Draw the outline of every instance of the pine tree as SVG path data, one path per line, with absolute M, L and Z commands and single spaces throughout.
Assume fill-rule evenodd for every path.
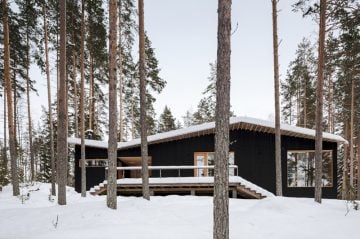
M 343 171 L 342 184 L 343 189 L 342 194 L 343 198 L 350 193 L 354 191 L 350 184 L 354 185 L 348 177 L 349 176 L 354 180 L 355 168 L 354 142 L 357 136 L 359 125 L 358 117 L 354 117 L 360 112 L 358 91 L 359 87 L 359 81 L 355 80 L 359 75 L 358 67 L 360 43 L 359 24 L 360 14 L 358 1 L 351 0 L 346 1 L 327 1 L 326 7 L 327 17 L 326 32 L 329 33 L 326 42 L 325 56 L 325 87 L 324 92 L 326 97 L 324 104 L 327 109 L 327 117 L 322 120 L 326 123 L 328 131 L 341 133 L 350 143 L 350 145 L 344 145 L 344 151 L 339 154 L 340 159 L 343 155 L 344 160 L 341 162 Z M 315 1 L 299 0 L 294 4 L 295 11 L 300 10 L 304 16 L 311 16 L 317 19 L 321 8 Z M 350 157 L 350 163 L 347 161 Z
M 148 161 L 148 157 L 147 128 L 148 124 L 147 119 L 147 113 L 146 90 L 146 73 L 148 72 L 146 68 L 145 55 L 145 41 L 144 18 L 144 0 L 138 0 L 139 22 L 139 65 L 140 87 L 140 113 L 141 145 L 142 168 L 141 172 L 142 178 L 142 194 L 144 199 L 150 200 L 149 182 Z
M 219 0 L 218 5 L 218 30 L 217 69 L 216 92 L 216 105 L 215 128 L 215 157 L 214 180 L 214 205 L 213 210 L 214 214 L 213 235 L 213 239 L 229 239 L 229 195 L 228 191 L 229 173 L 228 165 L 229 163 L 229 128 L 230 106 L 230 79 L 231 75 L 230 71 L 231 39 L 231 0 Z
M 85 45 L 84 47 L 85 39 L 85 2 L 86 1 L 82 0 L 81 9 L 82 7 L 81 22 L 81 38 L 80 49 L 81 53 L 80 58 L 80 72 L 81 76 L 80 91 L 80 126 L 81 148 L 81 195 L 82 197 L 86 197 L 86 176 L 85 147 L 85 115 L 84 111 L 85 111 L 84 107 L 85 101 L 85 82 L 84 75 L 85 71 L 84 67 L 85 61 Z
M 102 124 L 101 119 L 103 113 L 100 109 L 104 108 L 105 98 L 100 86 L 108 82 L 107 74 L 108 70 L 107 62 L 108 58 L 106 43 L 107 37 L 105 23 L 105 14 L 102 5 L 103 1 L 99 0 L 91 0 L 86 2 L 87 23 L 86 26 L 87 31 L 86 44 L 89 61 L 88 75 L 89 83 L 89 109 L 87 127 L 88 137 L 94 139 L 100 139 L 102 135 L 101 124 Z
M 315 93 L 314 80 L 315 58 L 313 55 L 312 49 L 310 41 L 304 38 L 297 48 L 295 60 L 290 63 L 286 78 L 281 87 L 282 88 L 283 104 L 283 114 L 284 118 L 288 123 L 307 128 L 313 128 L 315 120 Z
M 358 154 L 357 171 L 357 199 L 360 200 L 360 151 L 359 153 L 360 149 L 360 129 L 359 127 L 358 138 L 358 143 L 357 147 L 358 149 L 357 154 Z
M 3 111 L 4 115 L 3 119 L 4 127 L 3 131 L 4 133 L 4 144 L 2 147 L 1 155 L 0 170 L 0 185 L 6 185 L 9 183 L 8 176 L 8 167 L 7 148 L 7 136 L 6 117 L 6 92 L 5 83 L 3 86 L 4 93 L 3 91 L 3 100 L 4 104 Z
M 201 99 L 197 106 L 197 111 L 194 112 L 192 116 L 192 121 L 191 125 L 201 124 L 204 123 L 211 122 L 215 121 L 216 96 L 216 81 L 217 77 L 216 70 L 216 61 L 215 63 L 211 63 L 209 64 L 210 68 L 210 76 L 208 77 L 209 83 L 205 90 L 202 93 L 204 97 Z M 231 110 L 230 112 L 230 117 L 236 116 L 235 115 Z
M 77 56 L 81 54 L 80 52 L 81 24 L 80 22 L 81 16 L 79 1 L 74 0 L 68 1 L 67 8 L 67 53 L 67 75 L 68 97 L 69 124 L 68 126 L 69 134 L 74 134 L 77 138 L 79 134 L 79 128 L 78 123 L 79 119 L 78 114 L 78 98 L 79 94 L 78 89 L 77 74 L 79 67 L 78 60 Z
M 215 116 L 216 96 L 216 76 L 217 78 L 216 69 L 216 61 L 215 63 L 211 63 L 209 64 L 210 68 L 210 76 L 208 77 L 209 83 L 209 84 L 203 92 L 204 97 L 201 99 L 197 107 L 197 111 L 193 113 L 194 123 L 195 124 L 199 124 L 209 122 L 211 122 L 215 120 Z
M 327 112 L 327 116 L 326 123 L 327 127 L 327 132 L 331 133 L 335 133 L 335 112 L 334 105 L 335 107 L 334 96 L 334 82 L 336 74 L 338 51 L 338 46 L 339 42 L 330 31 L 326 40 L 325 63 L 325 79 L 324 86 L 325 84 L 324 94 L 326 95 L 324 104 Z
M 274 81 L 275 103 L 275 154 L 276 176 L 276 196 L 282 196 L 282 185 L 281 162 L 281 140 L 280 117 L 280 106 L 279 83 L 279 74 L 278 51 L 278 44 L 277 21 L 277 0 L 272 0 L 272 12 L 273 30 L 273 34 L 274 68 Z
M 121 4 L 121 15 L 119 16 L 121 19 L 121 67 L 121 76 L 122 90 L 121 112 L 123 116 L 122 129 L 123 140 L 136 138 L 140 137 L 140 104 L 139 91 L 140 87 L 139 72 L 139 62 L 135 62 L 133 54 L 136 50 L 134 44 L 135 43 L 134 38 L 138 31 L 135 21 L 137 14 L 133 0 L 123 0 Z M 146 79 L 146 93 L 148 134 L 152 134 L 156 133 L 156 116 L 154 108 L 155 96 L 153 95 L 161 93 L 167 82 L 159 76 L 160 70 L 158 61 L 155 55 L 155 49 L 151 46 L 151 42 L 145 31 L 145 57 Z
M 66 1 L 60 1 L 60 51 L 59 72 L 60 76 L 59 80 L 58 99 L 58 119 L 57 148 L 57 167 L 58 189 L 58 205 L 66 205 L 66 195 L 67 173 L 67 159 L 68 155 L 67 134 L 67 122 L 66 81 Z
M 360 95 L 358 94 L 360 85 L 360 81 L 354 80 L 360 76 L 358 69 L 358 67 L 360 48 L 360 31 L 358 28 L 358 22 L 353 19 L 358 19 L 360 14 L 352 11 L 345 8 L 338 17 L 341 24 L 339 28 L 340 33 L 338 39 L 337 59 L 336 62 L 337 68 L 336 75 L 337 79 L 334 83 L 334 103 L 338 111 L 337 118 L 343 122 L 343 133 L 345 130 L 345 125 L 349 125 L 347 139 L 349 142 L 349 150 L 348 155 L 349 161 L 349 165 L 345 162 L 345 166 L 348 167 L 348 175 L 345 176 L 343 183 L 349 182 L 346 189 L 349 193 L 354 188 L 355 168 L 355 157 L 354 150 L 356 133 L 360 123 L 358 117 L 354 117 L 360 112 L 359 101 Z M 350 179 L 346 178 L 349 174 Z
M 119 26 L 119 46 L 120 46 L 119 50 L 121 57 L 121 62 L 119 62 L 119 79 L 121 86 L 119 97 L 121 97 L 120 105 L 121 107 L 120 111 L 122 122 L 120 122 L 121 129 L 118 131 L 122 133 L 122 140 L 126 140 L 130 138 L 135 138 L 139 136 L 138 131 L 139 127 L 135 123 L 135 119 L 139 118 L 138 110 L 139 94 L 138 80 L 136 77 L 136 68 L 132 53 L 134 45 L 134 33 L 136 30 L 136 26 L 134 18 L 136 11 L 133 0 L 122 0 L 119 6 L 119 18 L 120 23 Z
M 323 127 L 322 123 L 323 119 L 323 89 L 325 57 L 324 50 L 325 52 L 325 45 L 326 7 L 326 0 L 320 0 L 320 12 L 319 35 L 318 60 L 317 90 L 316 97 L 316 125 L 315 148 L 315 201 L 321 204 L 322 192 L 322 137 Z
M 112 209 L 117 209 L 117 200 L 116 196 L 117 192 L 117 169 L 116 171 L 117 163 L 117 99 L 116 95 L 117 83 L 117 68 L 116 64 L 117 44 L 117 13 L 116 15 L 117 7 L 117 0 L 110 0 L 109 3 L 109 132 L 108 155 L 108 160 L 109 164 L 108 168 L 107 201 L 107 206 Z
M 34 157 L 32 146 L 32 140 L 33 142 L 32 135 L 33 134 L 32 125 L 31 110 L 30 93 L 31 89 L 34 82 L 31 81 L 29 72 L 30 70 L 31 58 L 30 54 L 32 42 L 36 42 L 37 37 L 36 33 L 38 30 L 37 26 L 38 22 L 38 12 L 36 8 L 36 3 L 32 0 L 26 0 L 22 1 L 16 1 L 17 5 L 19 8 L 19 15 L 22 19 L 21 20 L 23 23 L 22 32 L 25 37 L 26 47 L 26 86 L 27 108 L 28 119 L 29 145 L 30 158 L 31 174 L 31 180 L 35 180 Z
M 17 163 L 15 143 L 15 132 L 13 122 L 13 110 L 11 90 L 12 89 L 11 85 L 10 72 L 10 49 L 9 36 L 8 13 L 8 5 L 7 0 L 3 0 L 3 15 L 4 49 L 4 75 L 6 84 L 7 102 L 8 123 L 9 137 L 10 150 L 11 164 L 11 179 L 13 187 L 13 196 L 18 196 L 20 192 L 19 191 L 19 186 L 17 168 Z
M 52 161 L 51 157 L 54 152 L 52 147 L 54 147 L 52 139 L 53 135 L 52 134 L 51 129 L 56 129 L 56 122 L 52 121 L 53 116 L 51 116 L 49 112 L 43 108 L 43 114 L 41 118 L 42 123 L 38 131 L 37 137 L 34 138 L 34 144 L 35 148 L 38 147 L 38 151 L 37 153 L 39 160 L 39 170 L 40 170 L 37 174 L 36 180 L 43 182 L 52 182 L 54 175 L 52 167 Z M 55 196 L 56 192 L 52 190 L 51 194 Z M 50 124 L 54 124 L 51 127 Z
M 187 110 L 184 116 L 182 116 L 184 125 L 186 127 L 188 127 L 195 124 L 193 114 L 190 110 Z
M 170 108 L 167 106 L 166 105 L 163 112 L 160 116 L 158 126 L 158 133 L 165 132 L 177 129 L 176 122 L 175 124 L 175 119 L 171 112 Z
M 119 80 L 119 130 L 119 134 L 118 139 L 121 143 L 124 139 L 124 119 L 123 98 L 123 92 L 124 84 L 122 74 L 123 69 L 122 62 L 122 57 L 123 59 L 122 52 L 122 44 L 123 46 L 122 39 L 122 24 L 123 26 L 122 19 L 123 15 L 122 8 L 122 1 L 119 1 L 118 6 L 118 46 L 117 51 L 118 49 L 118 55 L 117 64 L 119 77 L 118 82 Z
M 48 104 L 49 134 L 49 143 L 50 153 L 51 175 L 51 193 L 54 197 L 56 195 L 55 180 L 56 182 L 55 157 L 54 134 L 53 124 L 52 105 L 51 107 L 52 102 L 51 97 L 52 99 L 51 92 L 50 67 L 49 58 L 48 35 L 48 19 L 46 2 L 44 1 L 42 8 L 43 19 L 44 37 L 44 44 L 45 64 L 45 68 L 47 83 L 47 96 Z

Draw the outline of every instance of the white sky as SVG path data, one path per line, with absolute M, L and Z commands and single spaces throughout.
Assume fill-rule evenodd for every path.
M 158 116 L 162 111 L 165 105 L 169 106 L 176 118 L 181 120 L 186 111 L 190 109 L 195 110 L 204 90 L 208 83 L 209 69 L 209 63 L 216 59 L 217 41 L 217 0 L 183 0 L 179 1 L 159 0 L 145 0 L 145 20 L 146 30 L 151 40 L 161 67 L 161 77 L 167 81 L 167 85 L 161 94 L 156 96 L 157 100 L 155 107 Z M 274 112 L 272 34 L 271 0 L 233 0 L 232 9 L 232 24 L 234 29 L 238 22 L 238 30 L 232 35 L 231 90 L 231 99 L 232 109 L 236 115 L 247 116 L 268 119 Z M 280 75 L 281 79 L 285 76 L 287 67 L 290 61 L 293 60 L 297 45 L 304 36 L 316 39 L 317 26 L 309 19 L 302 18 L 301 14 L 292 12 L 292 5 L 296 0 L 286 1 L 280 0 L 279 5 L 278 28 L 281 44 L 279 49 Z M 47 106 L 46 78 L 34 66 L 31 71 L 31 76 L 37 81 L 38 95 L 32 94 L 31 100 L 34 120 L 40 119 L 41 113 L 41 105 Z M 53 76 L 53 93 L 55 93 L 55 80 Z M 39 124 L 34 122 L 35 127 Z
M 202 92 L 208 84 L 209 68 L 209 63 L 216 59 L 217 41 L 217 0 L 186 0 L 178 1 L 152 0 L 145 2 L 145 16 L 146 28 L 156 50 L 156 54 L 160 62 L 161 75 L 168 83 L 165 89 L 157 98 L 156 108 L 158 112 L 162 111 L 165 104 L 169 105 L 176 117 L 180 119 L 190 107 L 194 110 L 202 96 Z M 232 25 L 234 29 L 238 22 L 238 30 L 232 35 L 231 88 L 231 105 L 236 115 L 244 115 L 266 119 L 274 112 L 272 36 L 271 0 L 233 0 L 232 9 Z M 282 41 L 279 49 L 280 59 L 280 71 L 281 77 L 286 76 L 286 69 L 290 61 L 293 60 L 297 45 L 304 36 L 316 37 L 316 25 L 309 19 L 303 19 L 300 13 L 291 12 L 293 1 L 279 1 L 279 37 Z

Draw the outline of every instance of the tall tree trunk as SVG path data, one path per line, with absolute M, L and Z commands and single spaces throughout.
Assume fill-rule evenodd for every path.
M 301 125 L 300 108 L 301 108 L 300 105 L 300 97 L 301 99 L 300 88 L 301 84 L 300 84 L 298 79 L 297 85 L 296 100 L 297 110 L 296 115 L 297 121 L 296 125 L 299 126 Z
M 28 118 L 29 142 L 30 162 L 31 181 L 35 180 L 34 160 L 33 148 L 32 137 L 32 127 L 31 112 L 30 93 L 30 77 L 29 73 L 30 65 L 30 50 L 29 37 L 27 33 L 26 37 L 27 47 L 28 47 L 27 54 L 27 59 L 26 78 L 26 83 L 27 103 L 27 110 Z
M 274 84 L 275 90 L 274 88 L 275 96 L 275 154 L 276 176 L 276 196 L 282 196 L 282 184 L 281 161 L 281 140 L 280 117 L 280 103 L 279 80 L 279 74 L 278 51 L 278 44 L 277 21 L 277 4 L 278 0 L 272 0 L 272 11 L 273 33 L 273 44 L 274 56 L 273 54 L 274 60 Z
M 59 63 L 59 33 L 57 30 L 56 39 L 56 62 L 57 78 L 57 89 L 59 89 L 60 80 Z M 56 22 L 57 22 L 56 25 L 56 29 L 59 29 L 59 20 L 57 17 Z M 57 109 L 58 111 L 58 107 L 57 105 Z M 57 101 L 58 103 L 58 100 Z
M 17 113 L 17 101 L 18 97 L 17 92 L 17 76 L 16 71 L 13 71 L 13 80 L 14 78 L 13 87 L 14 85 L 13 94 L 14 99 L 13 108 L 13 124 L 14 130 L 15 148 L 15 153 L 17 159 L 18 142 L 17 125 L 17 118 L 18 120 Z M 17 61 L 16 57 L 14 57 L 14 61 L 13 65 L 14 69 L 16 68 L 16 64 L 15 62 Z
M 94 133 L 94 107 L 94 86 L 93 69 L 93 55 L 90 51 L 90 67 L 89 71 L 90 75 L 90 88 L 89 92 L 90 94 L 89 98 L 90 102 L 89 102 L 90 107 L 89 120 L 89 127 L 91 135 L 92 140 L 93 139 Z
M 348 144 L 344 144 L 344 148 L 343 165 L 343 170 L 342 195 L 342 199 L 347 199 L 348 183 L 347 172 L 348 154 Z M 345 120 L 344 127 L 345 128 L 344 131 L 345 139 L 348 140 L 348 122 L 349 121 Z
M 334 124 L 333 101 L 333 84 L 332 80 L 331 73 L 329 74 L 328 83 L 329 87 L 328 98 L 328 132 L 330 133 L 334 133 Z
M 134 109 L 134 102 L 130 102 L 132 103 L 131 108 L 131 133 L 132 139 L 135 139 L 136 138 L 135 131 L 135 124 Z
M 119 131 L 119 141 L 121 142 L 123 139 L 123 92 L 123 88 L 122 69 L 122 49 L 121 26 L 122 6 L 121 1 L 119 1 L 118 12 L 118 20 L 119 28 L 118 26 L 119 31 L 118 38 L 118 64 L 119 84 Z
M 69 96 L 67 92 L 67 90 L 66 90 L 65 95 L 66 113 L 67 112 L 69 112 L 68 101 L 69 103 L 68 96 Z M 66 70 L 66 78 L 65 89 L 68 89 L 69 89 L 69 73 L 68 75 Z M 69 114 L 67 113 L 66 115 L 67 119 L 66 123 L 67 122 L 66 128 L 67 130 L 67 134 L 68 136 L 69 124 Z M 66 68 L 67 70 L 67 65 Z
M 350 162 L 349 168 L 350 178 L 350 183 L 349 183 L 351 187 L 354 187 L 354 116 L 355 94 L 355 82 L 354 77 L 351 82 L 351 100 L 350 119 L 350 140 L 349 144 L 350 150 L 349 154 Z
M 289 112 L 290 110 L 289 115 L 290 115 L 289 118 L 289 123 L 291 126 L 292 122 L 292 114 L 293 114 L 292 110 L 293 106 L 292 101 L 292 97 L 290 97 L 290 101 Z
M 10 70 L 10 48 L 9 37 L 8 14 L 8 7 L 7 0 L 3 0 L 3 22 L 4 44 L 4 73 L 7 97 L 8 126 L 9 134 L 10 155 L 11 159 L 11 176 L 13 188 L 13 196 L 18 196 L 20 192 L 19 191 L 19 184 L 17 168 L 17 164 L 15 140 L 15 135 L 13 122 L 13 111 L 11 89 L 12 89 L 11 85 Z
M 84 48 L 85 48 L 84 44 L 85 40 L 85 4 L 84 0 L 82 0 L 82 6 L 81 27 L 81 41 L 80 45 L 81 49 L 81 57 L 80 62 L 81 78 L 80 89 L 81 93 L 80 100 L 80 124 L 81 146 L 81 195 L 82 197 L 86 197 L 86 173 L 85 152 L 85 115 L 84 111 L 85 99 L 85 79 L 84 72 L 85 52 Z
M 322 136 L 323 129 L 322 125 L 323 115 L 323 89 L 325 57 L 324 50 L 325 52 L 325 34 L 326 12 L 326 0 L 320 0 L 320 14 L 319 37 L 318 62 L 317 88 L 316 97 L 317 98 L 316 105 L 316 126 L 315 149 L 315 201 L 321 204 L 322 194 Z
M 73 81 L 74 87 L 74 109 L 75 133 L 75 137 L 79 137 L 78 117 L 78 98 L 77 93 L 78 95 L 77 82 L 77 76 L 76 57 L 76 53 L 74 49 L 73 50 Z
M 217 59 L 216 102 L 215 127 L 215 160 L 214 177 L 213 222 L 213 239 L 229 239 L 229 196 L 228 192 L 229 174 L 229 128 L 230 106 L 230 85 L 231 71 L 230 73 L 231 51 L 231 0 L 218 0 L 218 18 L 217 47 Z
M 139 67 L 140 73 L 139 71 L 140 79 L 140 113 L 141 135 L 141 145 L 142 167 L 142 190 L 143 198 L 150 200 L 149 182 L 148 161 L 148 154 L 147 131 L 146 108 L 146 85 L 145 52 L 145 41 L 144 18 L 144 0 L 138 0 L 139 16 Z
M 66 205 L 66 195 L 67 173 L 67 160 L 68 156 L 67 133 L 67 110 L 66 77 L 66 1 L 60 1 L 60 51 L 59 72 L 60 76 L 59 80 L 58 99 L 58 121 L 57 144 L 57 164 L 58 168 L 57 172 L 58 178 L 58 205 Z
M 303 127 L 306 128 L 307 128 L 307 80 L 305 80 L 304 95 L 303 102 L 304 100 L 304 107 L 303 112 L 304 110 L 303 118 L 304 116 L 303 121 Z
M 357 154 L 358 158 L 357 173 L 357 199 L 360 200 L 360 130 L 359 128 L 358 137 L 358 145 Z
M 117 104 L 117 98 L 116 94 L 117 88 L 117 68 L 116 64 L 117 42 L 117 0 L 109 0 L 109 31 L 110 29 L 109 38 L 109 130 L 108 153 L 108 159 L 109 163 L 108 170 L 107 198 L 107 206 L 112 209 L 117 209 L 117 168 Z
M 6 89 L 6 83 L 4 86 L 4 107 L 3 105 L 4 112 L 3 110 L 4 116 L 3 114 L 4 120 L 3 118 L 4 126 L 4 145 L 3 156 L 3 160 L 5 168 L 5 171 L 7 174 L 8 170 L 8 166 L 7 149 L 7 130 L 6 123 L 7 125 L 6 113 L 7 111 L 6 106 L 7 102 Z
M 49 63 L 48 48 L 48 37 L 47 16 L 46 7 L 45 2 L 43 6 L 44 35 L 45 61 L 45 63 L 47 82 L 48 106 L 49 122 L 50 138 L 51 170 L 51 193 L 54 197 L 56 194 L 56 190 L 55 186 L 56 178 L 55 161 L 54 150 L 54 135 L 52 115 L 52 109 L 51 102 L 52 104 L 51 95 L 51 87 Z

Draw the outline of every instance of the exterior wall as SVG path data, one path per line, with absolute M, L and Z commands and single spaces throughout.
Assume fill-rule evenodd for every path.
M 86 170 L 86 190 L 89 190 L 90 188 L 103 182 L 105 178 L 105 168 L 101 167 L 87 167 Z M 79 162 L 81 158 L 81 149 L 80 145 L 76 145 L 75 148 L 75 190 L 80 193 L 81 191 L 81 169 L 79 166 Z M 98 148 L 86 147 L 86 159 L 92 159 L 107 158 L 107 149 Z
M 230 151 L 234 152 L 235 158 L 235 163 L 238 167 L 240 176 L 274 193 L 275 191 L 275 156 L 274 135 L 244 130 L 232 130 L 230 133 Z M 214 152 L 214 135 L 206 135 L 197 137 L 185 139 L 153 145 L 149 145 L 149 154 L 152 158 L 152 165 L 163 166 L 190 165 L 194 165 L 194 152 Z M 314 188 L 287 188 L 287 150 L 295 150 L 299 149 L 306 150 L 314 150 L 314 140 L 283 136 L 282 139 L 282 166 L 283 192 L 284 196 L 309 197 L 314 197 Z M 330 188 L 324 188 L 323 193 L 323 197 L 336 198 L 337 172 L 337 143 L 332 143 L 324 142 L 324 149 L 329 149 L 333 150 L 333 155 L 334 187 Z M 93 168 L 94 172 L 94 178 L 91 176 L 93 172 L 87 167 L 88 187 L 93 186 L 91 182 L 104 181 L 98 178 L 102 175 L 106 175 L 101 170 Z M 99 154 L 106 158 L 106 150 L 87 148 L 87 158 L 99 158 Z M 141 156 L 140 147 L 119 151 L 118 156 Z M 162 177 L 178 176 L 178 170 L 171 171 L 162 171 Z M 80 184 L 80 167 L 76 167 L 78 175 L 75 170 L 76 186 L 77 191 Z M 193 170 L 181 170 L 181 176 L 193 176 Z M 151 177 L 159 177 L 159 172 L 153 171 Z M 78 158 L 80 147 L 76 147 L 76 162 Z

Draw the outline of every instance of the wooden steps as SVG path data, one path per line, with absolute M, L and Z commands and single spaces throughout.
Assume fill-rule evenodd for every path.
M 149 185 L 151 194 L 154 195 L 180 194 L 201 195 L 212 195 L 214 186 L 213 183 L 198 183 L 150 183 Z M 234 198 L 238 197 L 252 199 L 261 199 L 266 197 L 266 196 L 257 191 L 238 182 L 229 182 L 229 191 L 230 195 Z M 127 196 L 141 195 L 142 191 L 142 185 L 139 183 L 118 183 L 117 190 L 119 195 L 129 195 Z M 106 186 L 107 186 L 106 180 L 90 190 L 90 194 L 95 195 L 105 195 L 107 190 Z

